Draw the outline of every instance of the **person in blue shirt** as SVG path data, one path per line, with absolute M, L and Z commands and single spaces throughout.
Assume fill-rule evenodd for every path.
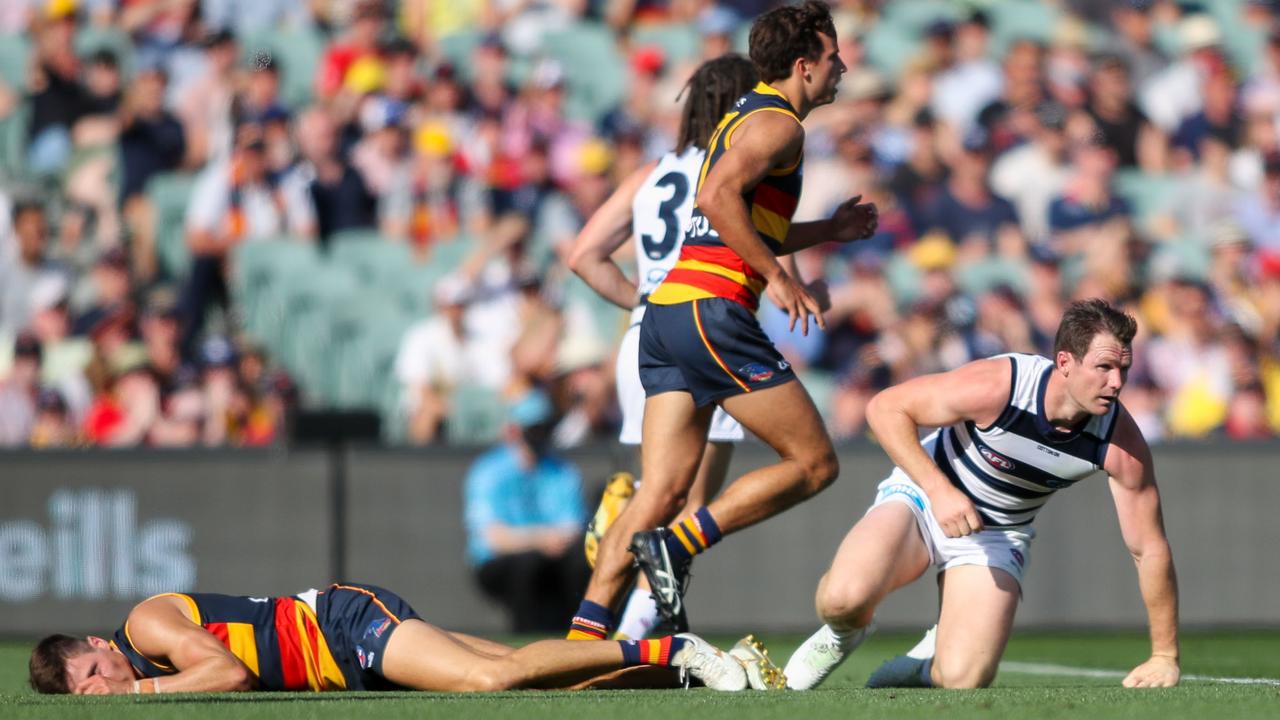
M 517 400 L 509 410 L 504 443 L 479 456 L 467 473 L 464 498 L 469 558 L 482 591 L 508 609 L 514 632 L 556 631 L 571 617 L 588 575 L 579 545 L 586 517 L 580 473 L 574 464 L 554 454 L 549 445 L 555 412 L 550 399 L 541 390 L 532 390 Z

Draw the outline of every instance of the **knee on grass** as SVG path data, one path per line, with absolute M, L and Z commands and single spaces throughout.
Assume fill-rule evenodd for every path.
M 993 681 L 996 674 L 996 666 L 984 667 L 972 662 L 940 662 L 935 658 L 930 674 L 934 687 L 950 689 L 972 689 L 989 687 Z

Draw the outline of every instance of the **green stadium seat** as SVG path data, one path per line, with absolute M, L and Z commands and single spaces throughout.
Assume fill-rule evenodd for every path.
M 920 35 L 933 21 L 942 20 L 956 22 L 964 17 L 964 5 L 948 0 L 909 0 L 904 2 L 890 2 L 885 5 L 881 22 L 891 25 L 908 35 Z
M 0 38 L 0 80 L 12 88 L 21 89 L 26 88 L 28 83 L 27 69 L 32 50 L 30 41 L 25 35 L 17 34 L 2 34 Z
M 916 35 L 887 24 L 877 24 L 864 38 L 865 48 L 867 59 L 875 68 L 889 77 L 896 78 L 899 74 L 902 67 L 918 52 L 920 45 Z
M 345 305 L 335 309 L 331 319 L 330 337 L 333 345 L 330 383 L 334 405 L 343 408 L 362 408 L 377 409 L 381 407 L 386 383 L 394 383 L 394 360 L 404 333 L 414 321 L 390 294 L 361 292 Z
M 584 21 L 566 29 L 549 32 L 543 37 L 543 54 L 560 62 L 565 73 L 569 92 L 566 102 L 566 114 L 577 119 L 594 122 L 623 99 L 627 78 L 624 62 L 618 52 L 614 34 L 608 27 L 597 22 Z
M 983 261 L 956 268 L 954 275 L 958 288 L 971 295 L 981 294 L 999 286 L 1008 286 L 1021 294 L 1028 291 L 1027 269 L 1023 264 L 1006 258 L 992 256 Z
M 701 51 L 702 38 L 693 26 L 685 23 L 641 24 L 632 31 L 631 40 L 633 46 L 641 46 L 652 45 L 660 47 L 664 52 L 668 66 L 695 59 Z
M 407 243 L 384 237 L 376 233 L 348 231 L 336 234 L 329 242 L 329 262 L 351 269 L 365 285 L 383 285 L 392 283 L 411 269 L 414 263 L 412 252 Z
M 333 389 L 328 381 L 332 375 L 333 347 L 331 317 L 340 308 L 354 301 L 361 290 L 354 274 L 344 269 L 322 264 L 309 270 L 293 268 L 279 279 L 285 286 L 285 326 L 279 335 L 280 357 L 299 379 L 311 398 L 332 402 Z
M 463 385 L 456 388 L 451 397 L 451 405 L 446 424 L 446 436 L 449 443 L 456 445 L 483 445 L 492 443 L 499 440 L 506 410 L 502 396 L 498 391 L 476 386 Z
M 94 25 L 81 26 L 73 42 L 76 52 L 83 58 L 95 52 L 103 50 L 111 52 L 118 62 L 123 78 L 127 79 L 132 77 L 134 71 L 133 62 L 133 42 L 128 34 L 116 28 L 102 27 Z
M 831 414 L 837 383 L 836 375 L 830 372 L 811 368 L 807 368 L 796 373 L 798 377 L 812 398 L 819 412 L 823 418 L 829 418 Z
M 1131 203 L 1135 224 L 1141 228 L 1147 228 L 1152 219 L 1170 208 L 1174 197 L 1173 189 L 1176 181 L 1173 177 L 1166 175 L 1151 175 L 1135 169 L 1118 171 L 1114 177 L 1114 188 L 1116 193 Z
M 991 50 L 1000 57 L 1013 41 L 1021 39 L 1032 39 L 1047 43 L 1051 40 L 1061 17 L 1058 10 L 1047 3 L 1034 0 L 1004 0 L 993 5 L 989 14 L 992 21 L 992 35 Z
M 146 192 L 155 213 L 156 250 L 161 267 L 170 278 L 180 279 L 186 276 L 191 261 L 185 235 L 185 219 L 187 207 L 195 181 L 195 175 L 180 173 L 163 173 L 153 177 L 148 183 Z
M 283 237 L 242 243 L 233 250 L 231 269 L 231 287 L 233 296 L 242 309 L 245 323 L 250 332 L 274 349 L 279 346 L 279 339 L 287 320 L 285 309 L 289 287 L 285 278 L 294 274 L 307 275 L 320 266 L 320 259 L 315 245 L 307 240 Z
M 270 55 L 278 64 L 280 81 L 280 94 L 283 104 L 290 109 L 299 110 L 308 105 L 313 98 L 315 71 L 323 55 L 326 42 L 324 35 L 313 28 L 283 28 L 263 31 L 243 37 L 240 41 L 240 54 L 244 63 L 252 63 L 262 54 Z
M 24 177 L 28 144 L 27 133 L 31 110 L 30 102 L 20 102 L 8 116 L 0 119 L 0 176 L 16 180 Z
M 440 38 L 437 43 L 437 47 L 442 58 L 458 70 L 462 79 L 468 81 L 473 79 L 473 64 L 470 59 L 483 38 L 483 32 L 476 30 L 459 30 Z

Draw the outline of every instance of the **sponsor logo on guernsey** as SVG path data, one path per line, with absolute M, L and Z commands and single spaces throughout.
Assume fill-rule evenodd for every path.
M 376 651 L 366 651 L 362 646 L 357 646 L 356 651 L 358 662 L 361 668 L 366 669 L 371 669 L 374 664 L 374 659 L 376 655 Z
M 1007 472 L 1013 470 L 1015 465 L 1012 461 L 1004 457 L 987 447 L 981 447 L 979 450 L 980 454 L 993 466 Z
M 784 372 L 790 369 L 790 363 L 785 360 L 781 360 L 777 362 L 778 370 Z
M 392 622 L 390 620 L 385 618 L 380 620 L 374 620 L 365 631 L 363 638 L 368 638 L 371 634 L 376 638 L 380 638 Z
M 759 363 L 749 363 L 738 370 L 739 374 L 746 378 L 750 382 L 755 383 L 768 381 L 774 377 L 774 371 Z

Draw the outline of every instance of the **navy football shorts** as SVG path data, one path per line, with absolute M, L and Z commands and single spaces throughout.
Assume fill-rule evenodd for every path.
M 317 596 L 317 621 L 347 682 L 347 690 L 367 690 L 390 689 L 396 687 L 382 676 L 382 663 L 388 641 L 401 622 L 407 619 L 418 619 L 418 615 L 408 603 L 392 592 L 376 586 L 351 583 L 331 585 Z
M 689 391 L 698 407 L 732 396 L 782 384 L 795 378 L 794 372 L 762 330 L 753 312 L 735 301 L 719 298 L 711 298 L 670 305 L 650 304 L 641 325 L 639 355 L 639 370 L 646 397 L 672 391 Z

